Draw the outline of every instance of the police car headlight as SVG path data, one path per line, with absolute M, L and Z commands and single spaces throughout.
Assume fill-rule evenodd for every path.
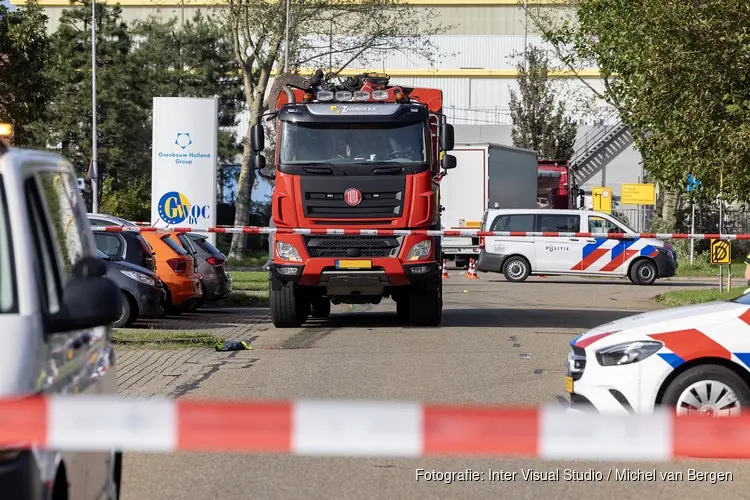
M 276 251 L 279 258 L 286 261 L 295 262 L 301 262 L 302 260 L 300 255 L 296 248 L 292 245 L 286 242 L 276 241 Z
M 614 366 L 630 364 L 644 360 L 658 351 L 663 347 L 663 343 L 656 341 L 637 341 L 619 344 L 595 351 L 597 360 L 601 366 Z
M 412 247 L 408 253 L 406 259 L 408 261 L 420 260 L 425 258 L 430 255 L 431 247 L 431 240 L 424 240 L 412 246 Z

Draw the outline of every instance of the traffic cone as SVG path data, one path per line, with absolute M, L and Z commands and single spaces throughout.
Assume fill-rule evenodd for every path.
M 445 279 L 449 278 L 448 271 L 447 273 L 447 268 L 446 259 L 443 259 L 442 268 L 442 278 Z
M 470 259 L 469 267 L 467 275 L 468 280 L 469 279 L 478 279 L 475 268 L 475 263 L 474 259 Z

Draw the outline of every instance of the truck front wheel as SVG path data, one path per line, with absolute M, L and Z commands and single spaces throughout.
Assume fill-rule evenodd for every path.
M 418 326 L 431 327 L 440 325 L 442 317 L 442 280 L 438 279 L 436 283 L 428 284 L 428 286 L 413 286 L 410 291 L 408 301 L 408 306 L 409 324 L 412 326 Z
M 312 301 L 311 307 L 312 317 L 315 318 L 327 318 L 330 316 L 331 308 L 331 302 L 329 298 L 325 297 L 321 297 L 316 299 Z
M 305 301 L 302 293 L 298 286 L 290 282 L 284 282 L 271 276 L 270 283 L 270 291 L 269 298 L 272 320 L 275 327 L 280 328 L 291 328 L 301 326 L 307 319 L 310 309 L 310 304 Z

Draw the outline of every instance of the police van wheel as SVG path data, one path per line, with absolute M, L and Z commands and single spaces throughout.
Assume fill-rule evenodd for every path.
M 629 271 L 629 277 L 632 282 L 637 285 L 652 285 L 658 276 L 658 270 L 656 265 L 652 260 L 646 259 L 636 261 Z
M 521 282 L 526 280 L 530 274 L 531 268 L 528 260 L 520 256 L 512 256 L 505 261 L 503 268 L 503 273 L 507 281 L 512 282 Z
M 271 278 L 269 299 L 272 321 L 275 327 L 280 328 L 292 328 L 301 326 L 307 319 L 309 312 L 310 305 L 304 301 L 299 289 L 293 283 L 283 282 L 275 278 Z

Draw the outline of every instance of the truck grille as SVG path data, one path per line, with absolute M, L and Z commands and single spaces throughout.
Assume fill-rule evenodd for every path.
M 305 218 L 320 219 L 393 219 L 403 216 L 404 195 L 406 180 L 405 176 L 327 176 L 323 177 L 303 176 L 300 181 L 304 214 Z M 348 189 L 358 189 L 361 194 L 361 202 L 352 207 L 345 202 L 344 195 Z
M 353 258 L 360 257 L 394 257 L 398 255 L 403 237 L 356 236 L 352 237 L 343 237 L 337 236 L 329 237 L 308 236 L 304 238 L 306 248 L 310 257 L 349 257 Z

